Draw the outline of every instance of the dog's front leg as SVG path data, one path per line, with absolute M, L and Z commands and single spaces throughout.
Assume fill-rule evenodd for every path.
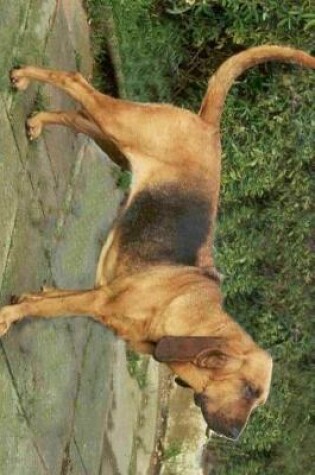
M 111 296 L 109 289 L 103 287 L 95 290 L 73 292 L 56 290 L 34 294 L 24 295 L 17 304 L 5 306 L 0 311 L 0 336 L 4 335 L 8 330 L 11 324 L 22 319 L 27 316 L 52 318 L 63 316 L 88 316 L 100 321 L 102 316 L 106 313 L 106 306 Z
M 140 335 L 142 336 L 144 332 L 143 327 L 144 323 L 117 313 L 116 304 L 111 301 L 112 293 L 109 288 L 104 286 L 96 290 L 78 291 L 50 289 L 38 293 L 22 295 L 17 304 L 10 305 L 3 307 L 0 311 L 0 336 L 2 336 L 10 329 L 11 324 L 20 320 L 27 316 L 32 317 L 39 317 L 52 318 L 64 316 L 88 316 L 102 323 L 119 335 L 119 336 L 127 341 L 134 342 L 141 341 Z

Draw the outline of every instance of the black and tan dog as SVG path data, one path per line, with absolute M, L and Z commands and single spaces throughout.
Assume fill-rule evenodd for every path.
M 253 409 L 266 401 L 269 391 L 272 368 L 272 359 L 223 311 L 218 277 L 211 255 L 214 225 L 217 209 L 220 181 L 220 119 L 226 95 L 235 78 L 248 68 L 264 61 L 275 60 L 293 62 L 315 69 L 315 59 L 303 52 L 285 47 L 265 46 L 251 49 L 234 56 L 225 62 L 211 79 L 199 114 L 168 105 L 142 104 L 114 99 L 98 92 L 77 73 L 61 72 L 28 66 L 11 71 L 11 80 L 16 89 L 25 90 L 31 80 L 49 83 L 63 90 L 80 103 L 83 109 L 79 112 L 41 112 L 27 121 L 30 139 L 36 138 L 45 124 L 62 124 L 89 135 L 118 163 L 129 166 L 133 174 L 130 194 L 115 223 L 102 250 L 98 266 L 95 288 L 87 291 L 71 291 L 47 289 L 40 293 L 21 296 L 17 304 L 6 306 L 0 310 L 0 332 L 4 335 L 12 323 L 26 316 L 43 317 L 56 317 L 64 315 L 87 315 L 105 324 L 137 350 L 154 356 L 157 360 L 167 363 L 185 384 L 193 389 L 198 404 L 209 427 L 219 433 L 232 438 L 238 437 Z

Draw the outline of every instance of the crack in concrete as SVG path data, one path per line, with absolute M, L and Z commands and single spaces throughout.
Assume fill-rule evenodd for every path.
M 14 57 L 18 48 L 19 43 L 21 38 L 25 32 L 27 25 L 28 20 L 31 9 L 31 7 L 33 0 L 29 0 L 28 6 L 25 12 L 25 15 L 21 23 L 18 33 L 16 37 L 16 41 L 14 47 L 13 45 L 12 53 L 12 57 Z
M 17 398 L 18 408 L 21 415 L 24 419 L 31 436 L 31 440 L 34 448 L 37 454 L 43 469 L 47 475 L 51 475 L 45 460 L 44 456 L 41 452 L 40 448 L 37 442 L 31 426 L 31 424 L 26 411 L 23 405 L 22 399 L 20 393 L 18 389 L 17 382 L 12 369 L 4 344 L 2 340 L 0 340 L 0 348 L 1 348 L 5 363 L 6 364 L 13 388 Z
M 106 461 L 109 462 L 112 469 L 112 474 L 110 475 L 122 475 L 118 468 L 118 467 L 115 455 L 110 442 L 106 433 L 107 432 L 104 432 L 103 441 L 103 446 L 98 474 L 99 475 L 104 475 L 103 473 L 103 469 L 104 457 L 106 457 Z
M 74 426 L 76 413 L 76 409 L 81 385 L 81 378 L 85 360 L 87 348 L 92 334 L 92 329 L 90 325 L 89 329 L 85 344 L 84 345 L 81 364 L 80 368 L 78 370 L 78 377 L 75 395 L 74 397 L 72 413 L 69 425 L 69 432 L 68 439 L 65 445 L 63 452 L 63 456 L 60 475 L 66 475 L 69 473 L 68 469 L 70 468 L 70 464 L 68 463 L 69 457 L 69 452 L 72 436 L 74 440 Z M 83 463 L 83 467 L 85 467 L 81 454 L 79 453 L 81 459 L 81 463 Z
M 14 210 L 14 214 L 12 219 L 11 221 L 10 232 L 10 236 L 5 255 L 5 263 L 4 265 L 2 274 L 0 278 L 0 294 L 1 296 L 3 280 L 7 270 L 8 263 L 12 248 L 13 244 L 13 238 L 17 219 L 17 215 L 18 207 L 17 205 Z
M 43 141 L 45 148 L 49 161 L 50 167 L 54 182 L 54 186 L 56 195 L 57 197 L 57 193 L 58 181 L 57 176 L 53 166 L 53 161 L 51 157 L 49 147 L 48 147 L 45 135 L 45 131 L 43 131 Z
M 88 471 L 86 466 L 77 441 L 75 436 L 73 439 L 75 447 L 76 447 L 78 455 L 79 455 L 80 460 L 83 470 L 85 474 L 85 475 L 89 475 Z
M 46 36 L 45 41 L 44 52 L 46 49 L 47 43 L 50 35 L 55 24 L 58 12 L 59 7 L 61 2 L 59 1 L 61 0 L 56 0 L 56 5 L 50 19 L 49 24 L 49 28 Z
M 25 17 L 24 25 L 23 26 L 23 31 L 21 27 L 21 37 L 24 34 L 28 26 L 30 17 L 30 13 L 32 10 L 33 5 L 34 1 L 35 0 L 30 0 L 29 3 L 29 4 Z
M 104 475 L 103 471 L 104 465 L 104 460 L 110 463 L 112 470 L 111 475 L 121 475 L 120 471 L 119 471 L 117 462 L 116 457 L 107 433 L 108 421 L 108 416 L 112 408 L 108 407 L 107 415 L 104 420 L 103 434 L 102 439 L 102 449 L 100 455 L 98 475 Z M 111 385 L 110 389 L 115 401 L 115 396 L 113 393 L 114 389 L 113 384 L 113 369 L 111 372 Z M 112 365 L 114 360 L 112 356 L 111 365 Z
M 69 470 L 72 471 L 72 468 L 70 454 L 70 446 L 71 440 L 69 440 L 66 445 L 63 452 L 64 452 L 61 469 L 60 475 L 67 475 L 69 472 Z
M 8 110 L 4 100 L 2 96 L 0 96 L 3 103 L 4 109 L 6 113 L 7 119 L 9 123 L 11 130 L 12 136 L 17 150 L 20 163 L 23 170 L 30 183 L 33 194 L 33 196 L 36 200 L 39 205 L 40 208 L 44 217 L 45 217 L 45 212 L 44 210 L 41 202 L 36 195 L 36 191 L 33 183 L 30 171 L 27 169 L 23 161 L 22 156 L 22 155 L 18 142 L 13 125 L 11 121 L 10 114 Z
M 74 185 L 81 171 L 82 163 L 88 143 L 86 142 L 81 148 L 79 152 L 78 157 L 74 165 L 72 173 L 66 190 L 65 197 L 60 216 L 57 222 L 54 237 L 55 242 L 58 242 L 58 239 L 62 233 L 64 227 L 68 216 L 69 216 L 71 208 L 71 204 L 73 199 L 74 193 Z
M 24 18 L 22 19 L 20 27 L 16 36 L 16 40 L 14 46 L 13 44 L 12 53 L 12 59 L 14 59 L 19 48 L 20 40 L 24 34 L 25 32 L 29 16 L 31 9 L 32 1 L 34 0 L 29 0 L 28 6 L 25 12 Z M 14 104 L 14 95 L 10 94 L 7 99 L 9 109 L 11 109 L 13 104 Z M 16 62 L 13 62 L 13 66 L 13 67 L 17 65 L 19 64 L 14 64 Z

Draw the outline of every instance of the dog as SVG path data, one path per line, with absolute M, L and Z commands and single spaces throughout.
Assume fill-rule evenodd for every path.
M 26 122 L 30 140 L 37 138 L 45 125 L 62 124 L 89 135 L 107 152 L 113 161 L 132 170 L 132 182 L 130 192 L 109 234 L 100 256 L 94 289 L 84 291 L 62 290 L 47 288 L 38 293 L 24 295 L 14 304 L 3 307 L 0 311 L 0 331 L 3 336 L 12 324 L 26 316 L 47 317 L 86 315 L 104 324 L 139 352 L 152 355 L 156 360 L 167 364 L 177 376 L 179 382 L 193 390 L 196 404 L 200 407 L 209 429 L 228 438 L 237 439 L 245 426 L 252 410 L 266 401 L 269 393 L 272 373 L 272 360 L 270 355 L 258 346 L 246 332 L 224 311 L 220 289 L 220 280 L 214 264 L 211 251 L 219 197 L 221 157 L 220 132 L 220 120 L 226 96 L 235 79 L 250 67 L 266 61 L 294 62 L 306 67 L 315 68 L 315 58 L 299 50 L 277 46 L 259 46 L 242 52 L 226 60 L 211 78 L 199 114 L 165 104 L 142 104 L 112 98 L 97 91 L 78 73 L 49 70 L 28 66 L 12 70 L 10 75 L 13 86 L 18 90 L 25 90 L 31 80 L 48 83 L 66 92 L 82 106 L 80 111 L 40 112 Z

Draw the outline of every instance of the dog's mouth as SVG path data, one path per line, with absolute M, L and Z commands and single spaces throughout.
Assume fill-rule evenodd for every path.
M 200 393 L 194 392 L 194 401 L 196 406 L 200 408 L 203 416 L 207 424 L 206 437 L 209 437 L 210 433 L 214 432 L 218 435 L 228 438 L 228 439 L 237 440 L 241 433 L 244 425 L 238 421 L 227 421 L 222 417 L 217 414 L 213 414 L 208 412 L 207 408 L 207 404 L 209 401 L 208 397 Z M 179 377 L 176 377 L 175 380 L 176 384 L 182 387 L 191 389 L 191 386 Z
M 211 432 L 215 432 L 216 434 L 235 441 L 239 438 L 244 426 L 244 424 L 239 421 L 228 421 L 216 414 L 209 413 L 206 406 L 207 402 L 207 397 L 199 393 L 194 393 L 194 399 L 196 406 L 200 408 L 203 416 L 207 424 L 206 435 L 208 438 Z

